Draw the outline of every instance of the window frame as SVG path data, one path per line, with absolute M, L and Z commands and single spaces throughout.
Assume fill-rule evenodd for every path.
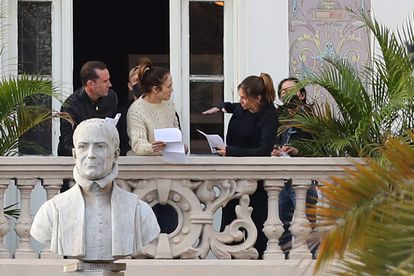
M 215 2 L 210 0 L 170 0 L 170 56 L 171 72 L 173 80 L 174 92 L 174 102 L 178 113 L 180 117 L 184 143 L 189 144 L 190 140 L 190 81 L 198 80 L 213 81 L 220 81 L 224 80 L 224 101 L 234 101 L 237 92 L 235 88 L 235 80 L 240 72 L 236 69 L 235 56 L 238 56 L 236 39 L 237 37 L 238 29 L 236 24 L 237 20 L 238 0 L 225 0 L 223 24 L 224 24 L 223 36 L 223 76 L 218 76 L 210 75 L 206 76 L 200 75 L 190 75 L 189 15 L 189 6 L 190 2 Z M 226 115 L 224 121 L 224 134 L 226 134 L 228 122 L 230 117 Z
M 51 18 L 52 46 L 52 67 L 51 76 L 46 76 L 52 79 L 57 92 L 62 100 L 69 96 L 73 91 L 72 77 L 73 65 L 73 0 L 67 0 L 63 1 L 59 0 L 1 0 L 3 9 L 6 13 L 6 17 L 1 20 L 1 26 L 5 28 L 5 32 L 0 38 L 0 43 L 5 46 L 0 58 L 1 65 L 0 69 L 1 76 L 18 76 L 18 2 L 51 2 Z M 52 155 L 57 155 L 57 147 L 60 135 L 59 120 L 52 120 Z M 52 111 L 59 111 L 61 106 L 61 101 L 52 98 Z

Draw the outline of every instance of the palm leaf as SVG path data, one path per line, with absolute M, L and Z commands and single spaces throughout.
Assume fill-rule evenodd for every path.
M 320 206 L 316 212 L 323 226 L 329 227 L 329 231 L 322 232 L 323 237 L 320 249 L 320 254 L 316 266 L 317 271 L 322 269 L 334 258 L 338 258 L 342 268 L 335 267 L 328 272 L 340 275 L 388 275 L 399 274 L 403 271 L 414 273 L 414 249 L 412 245 L 414 240 L 414 149 L 411 145 L 396 138 L 391 138 L 382 152 L 384 159 L 388 161 L 385 165 L 373 160 L 369 160 L 367 166 L 356 164 L 355 171 L 347 170 L 347 178 L 333 178 L 332 182 L 326 183 L 321 189 L 328 207 Z M 409 137 L 414 140 L 414 133 Z
M 312 134 L 313 139 L 298 142 L 299 150 L 315 155 L 371 157 L 365 165 L 355 163 L 355 170 L 346 170 L 346 178 L 334 178 L 320 189 L 324 195 L 323 206 L 314 210 L 310 209 L 318 218 L 320 222 L 322 239 L 316 271 L 327 271 L 329 275 L 412 275 L 414 271 L 414 190 L 414 134 L 406 132 L 414 128 L 414 87 L 413 66 L 406 51 L 406 43 L 414 44 L 413 20 L 409 20 L 395 33 L 366 14 L 354 13 L 361 18 L 374 37 L 380 50 L 379 54 L 373 57 L 373 63 L 356 73 L 346 61 L 338 59 L 327 60 L 327 64 L 319 72 L 304 79 L 299 85 L 320 85 L 334 100 L 333 108 L 327 103 L 315 103 L 312 112 L 285 119 L 288 125 L 298 127 Z
M 4 206 L 3 212 L 4 210 L 4 215 L 7 217 L 12 217 L 17 219 L 20 215 L 20 208 L 12 208 L 18 205 L 18 203 L 14 203 L 14 204 L 9 205 L 5 207 Z
M 379 55 L 373 57 L 373 61 L 371 65 L 358 72 L 345 60 L 338 58 L 326 59 L 327 63 L 316 73 L 309 75 L 300 82 L 299 87 L 310 85 L 320 86 L 330 95 L 333 100 L 332 108 L 325 103 L 316 102 L 312 111 L 308 115 L 298 114 L 289 124 L 313 134 L 313 141 L 303 141 L 298 143 L 299 151 L 311 156 L 341 156 L 378 157 L 380 148 L 385 144 L 389 137 L 404 135 L 406 129 L 414 129 L 414 86 L 413 67 L 405 49 L 405 41 L 414 42 L 414 36 L 410 19 L 401 31 L 394 33 L 364 13 L 353 13 L 362 19 L 366 26 L 373 34 L 381 51 Z
M 0 80 L 0 154 L 3 155 L 10 153 L 17 147 L 19 138 L 30 129 L 53 117 L 49 107 L 43 106 L 31 106 L 27 104 L 27 98 L 41 94 L 51 96 L 58 98 L 51 81 L 43 79 L 39 77 L 32 77 L 23 75 L 19 77 L 12 77 Z

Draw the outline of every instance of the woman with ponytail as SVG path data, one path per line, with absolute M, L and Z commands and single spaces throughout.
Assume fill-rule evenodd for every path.
M 155 141 L 154 133 L 154 129 L 163 128 L 179 128 L 179 124 L 175 109 L 174 103 L 170 99 L 173 91 L 172 84 L 172 78 L 168 69 L 163 67 L 153 66 L 150 59 L 144 58 L 137 67 L 139 82 L 140 87 L 143 93 L 130 107 L 127 114 L 127 130 L 130 141 L 131 148 L 134 155 L 160 155 L 166 144 L 162 141 Z M 127 155 L 131 155 L 130 151 Z
M 219 106 L 210 109 L 203 112 L 203 114 L 212 114 L 220 111 L 225 112 L 232 113 L 228 128 L 226 139 L 226 147 L 216 149 L 221 156 L 270 156 L 274 146 L 277 129 L 279 125 L 278 114 L 273 103 L 276 96 L 276 92 L 271 77 L 265 73 L 261 73 L 260 76 L 250 76 L 244 79 L 238 86 L 238 93 L 241 100 L 237 103 L 226 102 Z
M 279 126 L 278 113 L 273 103 L 276 96 L 276 92 L 271 77 L 265 73 L 261 73 L 260 76 L 250 76 L 244 79 L 238 86 L 238 93 L 241 100 L 237 103 L 232 103 L 226 102 L 219 106 L 215 107 L 203 112 L 203 114 L 212 114 L 220 111 L 225 112 L 232 113 L 228 128 L 226 139 L 226 147 L 218 148 L 217 151 L 221 156 L 270 156 L 274 146 L 277 130 Z M 267 195 L 263 187 L 263 181 L 259 181 L 256 192 L 250 198 L 251 206 L 253 206 L 252 218 L 258 230 L 258 235 L 255 247 L 259 253 L 258 257 L 261 258 L 263 253 L 266 248 L 267 239 L 262 231 L 263 225 L 267 217 Z M 239 202 L 235 200 L 231 200 L 222 210 L 222 216 L 221 231 L 235 219 L 235 207 Z
M 154 135 L 154 129 L 163 128 L 179 128 L 179 123 L 174 104 L 170 98 L 173 91 L 172 84 L 172 78 L 168 69 L 163 67 L 153 66 L 151 60 L 147 58 L 143 58 L 136 68 L 139 81 L 140 89 L 143 93 L 138 99 L 134 101 L 128 110 L 127 117 L 127 130 L 130 141 L 131 151 L 126 155 L 160 155 L 166 144 L 164 141 L 156 141 Z M 173 209 L 166 206 L 157 204 L 153 206 L 153 210 L 157 217 L 162 233 L 171 233 L 176 229 L 178 221 L 177 213 Z

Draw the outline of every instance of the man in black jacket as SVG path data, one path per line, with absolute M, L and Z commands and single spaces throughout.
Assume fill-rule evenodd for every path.
M 116 115 L 118 100 L 116 93 L 111 88 L 110 76 L 107 67 L 103 62 L 97 61 L 87 61 L 82 67 L 80 73 L 80 77 L 83 87 L 77 90 L 70 96 L 66 100 L 62 106 L 61 111 L 69 114 L 73 122 L 63 119 L 60 120 L 60 136 L 58 148 L 58 156 L 72 156 L 73 141 L 72 139 L 74 130 L 78 124 L 87 119 L 92 118 L 98 118 L 113 117 Z

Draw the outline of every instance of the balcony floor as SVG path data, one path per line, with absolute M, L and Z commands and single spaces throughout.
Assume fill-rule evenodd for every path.
M 125 262 L 127 265 L 126 276 L 130 275 L 161 276 L 159 275 L 170 276 L 194 275 L 201 276 L 253 276 L 251 275 L 266 276 L 284 275 L 289 276 L 311 276 L 315 261 L 313 260 L 213 260 L 167 260 L 139 259 L 137 260 L 121 260 L 117 262 Z M 0 259 L 0 275 L 19 275 L 30 276 L 51 275 L 55 276 L 62 275 L 76 275 L 79 273 L 63 273 L 63 264 L 76 262 L 76 260 L 57 260 L 37 259 L 33 260 L 25 259 Z

